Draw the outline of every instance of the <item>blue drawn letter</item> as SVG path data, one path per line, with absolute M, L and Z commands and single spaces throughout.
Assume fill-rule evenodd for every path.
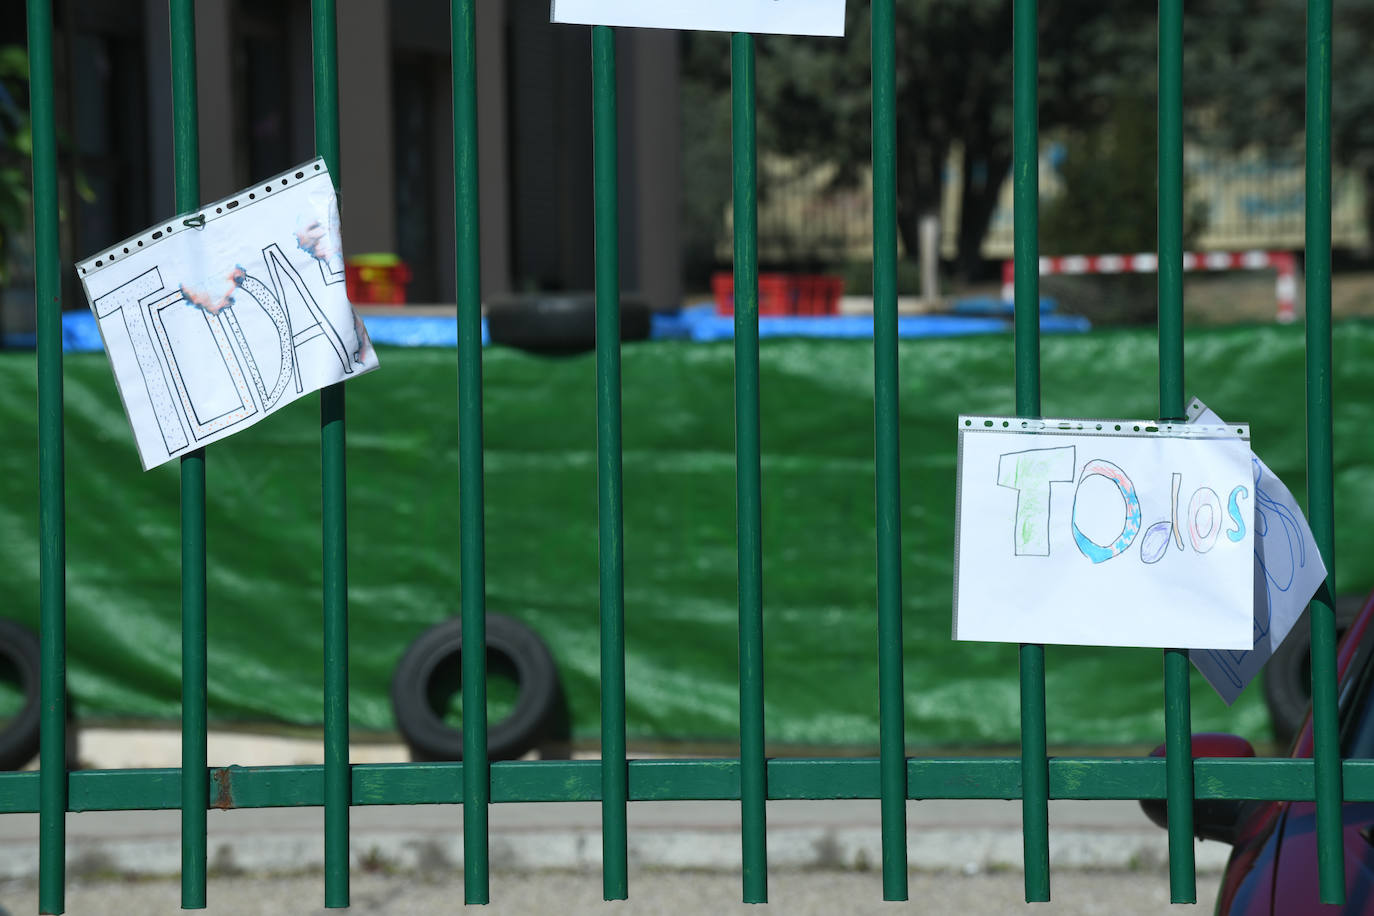
M 1124 552 L 1130 547 L 1140 530 L 1141 518 L 1141 506 L 1133 483 L 1123 470 L 1106 460 L 1094 459 L 1085 464 L 1078 483 L 1078 489 L 1090 476 L 1103 476 L 1114 483 L 1125 502 L 1125 518 L 1122 531 L 1111 545 L 1100 545 L 1093 541 L 1082 532 L 1077 523 L 1077 512 L 1078 503 L 1076 491 L 1072 527 L 1073 535 L 1081 552 L 1095 564 L 1104 562 Z
M 1234 543 L 1239 543 L 1244 539 L 1246 527 L 1238 505 L 1238 499 L 1243 498 L 1248 498 L 1249 492 L 1245 486 L 1237 486 L 1230 494 L 1228 506 L 1228 512 L 1235 526 L 1227 531 L 1228 539 Z

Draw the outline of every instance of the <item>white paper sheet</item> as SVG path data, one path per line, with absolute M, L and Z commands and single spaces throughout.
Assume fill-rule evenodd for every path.
M 551 18 L 554 23 L 593 24 L 633 27 L 828 36 L 840 37 L 844 34 L 845 0 L 552 0 Z
M 959 640 L 1090 645 L 1246 649 L 1253 643 L 1253 515 L 1248 426 L 1159 425 L 1152 421 L 1094 420 L 1025 420 L 1018 418 L 960 417 L 954 636 Z
M 1258 457 L 1251 456 L 1255 496 L 1254 629 L 1253 648 L 1248 651 L 1191 650 L 1190 659 L 1228 706 L 1232 704 L 1281 644 L 1328 574 L 1308 523 L 1290 491 Z M 1196 398 L 1188 408 L 1189 423 L 1218 424 L 1225 422 Z
M 379 362 L 364 328 L 347 299 L 337 205 L 331 180 L 322 160 L 313 161 L 124 241 L 79 264 L 78 271 L 102 336 L 145 470 L 239 431 L 306 394 L 375 369 Z

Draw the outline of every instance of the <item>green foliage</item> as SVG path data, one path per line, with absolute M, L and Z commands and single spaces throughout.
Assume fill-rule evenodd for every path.
M 1191 52 L 1186 60 L 1186 85 L 1199 106 L 1212 107 L 1215 116 L 1202 125 L 1210 134 L 1241 147 L 1257 144 L 1271 150 L 1291 151 L 1300 139 L 1305 121 L 1306 0 L 1199 0 L 1196 10 L 1190 8 L 1185 39 Z M 1332 63 L 1334 89 L 1332 103 L 1333 143 L 1338 159 L 1353 164 L 1374 161 L 1374 59 L 1367 50 L 1374 33 L 1374 0 L 1344 0 L 1334 5 Z
M 1061 194 L 1041 206 L 1041 253 L 1048 255 L 1094 254 L 1151 252 L 1157 250 L 1157 128 L 1153 95 L 1138 89 L 1120 93 L 1103 123 L 1091 129 L 1072 132 L 1067 136 L 1060 173 L 1064 187 Z M 1091 318 L 1096 324 L 1147 324 L 1155 321 L 1157 285 L 1155 275 L 1128 274 L 1047 279 L 1041 287 L 1073 311 Z M 1184 246 L 1190 248 L 1205 227 L 1205 208 L 1196 205 L 1185 213 Z
M 1060 213 L 1047 241 L 1093 236 L 1072 248 L 1154 248 L 1154 157 L 1152 92 L 1156 79 L 1156 6 L 1120 0 L 1041 0 L 1039 7 L 1040 128 L 1043 136 L 1067 132 L 1085 187 L 1074 192 L 1084 213 Z M 916 250 L 919 216 L 938 209 L 947 158 L 954 148 L 965 153 L 958 246 L 960 267 L 970 274 L 1010 162 L 1012 99 L 1011 0 L 896 0 L 898 180 L 898 225 L 908 250 Z M 1306 0 L 1195 0 L 1185 15 L 1185 106 L 1193 139 L 1238 150 L 1261 148 L 1274 158 L 1300 158 L 1305 112 Z M 871 157 L 869 4 L 849 3 L 846 38 L 840 40 L 761 36 L 757 42 L 760 146 L 812 163 L 838 164 L 835 183 L 850 186 L 862 180 Z M 1374 56 L 1366 51 L 1374 32 L 1374 0 L 1344 0 L 1334 7 L 1332 142 L 1336 163 L 1359 172 L 1374 188 Z M 697 195 L 699 176 L 707 176 L 716 231 L 728 192 L 728 37 L 701 34 L 688 36 L 685 68 L 689 195 Z M 1120 163 L 1132 162 L 1130 188 L 1114 184 L 1088 160 L 1111 143 L 1111 132 L 1138 136 L 1140 146 L 1111 153 Z M 1134 94 L 1128 110 L 1140 123 L 1129 126 L 1115 102 Z M 1374 193 L 1368 195 L 1369 223 L 1374 228 Z M 1093 137 L 1093 127 L 1115 124 Z
M 1140 92 L 1124 92 L 1116 101 L 1107 120 L 1097 128 L 1069 135 L 1060 172 L 1065 187 L 1062 193 L 1041 207 L 1041 252 L 1050 255 L 1118 253 L 1128 254 L 1155 250 L 1157 242 L 1157 136 L 1152 97 Z M 1206 225 L 1203 212 L 1195 208 L 1185 215 L 1184 245 L 1189 248 Z
M 939 209 L 946 162 L 953 147 L 965 150 L 965 181 L 959 190 L 964 216 L 958 238 L 959 260 L 966 274 L 971 272 L 1011 160 L 1012 8 L 1011 0 L 896 0 L 898 188 L 898 228 L 909 251 L 917 251 L 920 216 Z M 764 36 L 758 39 L 758 109 L 760 145 L 807 162 L 837 164 L 836 184 L 854 185 L 871 158 L 870 9 L 867 3 L 849 3 L 846 37 L 842 40 Z M 1103 115 L 1119 84 L 1153 81 L 1153 9 L 1119 0 L 1104 3 L 1087 0 L 1042 0 L 1040 7 L 1041 129 L 1092 124 Z M 706 171 L 708 161 L 728 161 L 729 132 L 719 112 L 711 114 L 710 131 L 703 99 L 728 94 L 730 57 L 725 36 L 695 34 L 686 36 L 684 111 L 687 123 L 689 199 L 699 194 L 694 179 Z M 728 189 L 728 168 L 711 174 Z M 691 147 L 713 145 L 724 152 L 707 153 Z
M 707 287 L 712 270 L 719 266 L 715 246 L 724 231 L 724 217 L 731 192 L 730 132 L 731 128 L 728 65 L 730 51 L 728 37 L 714 33 L 687 33 L 683 55 L 683 69 L 688 76 L 682 82 L 682 116 L 684 185 L 683 220 L 684 272 L 689 287 L 700 290 Z M 716 56 L 722 56 L 726 62 L 723 72 Z
M 20 101 L 26 97 L 28 63 L 26 50 L 18 46 L 0 46 L 0 284 L 7 279 L 6 255 L 11 238 L 25 230 L 31 213 L 30 168 L 32 153 L 32 134 L 28 110 Z
M 1302 0 L 1199 0 L 1196 10 L 1190 7 L 1185 39 L 1192 52 L 1186 60 L 1185 87 L 1191 86 L 1196 108 L 1208 115 L 1194 124 L 1194 128 L 1237 151 L 1258 147 L 1274 158 L 1301 162 L 1306 109 L 1306 3 Z M 1374 0 L 1344 0 L 1333 7 L 1331 142 L 1334 162 L 1363 176 L 1367 188 L 1374 189 L 1374 57 L 1368 50 L 1374 35 Z M 1374 193 L 1366 193 L 1366 220 L 1374 237 Z

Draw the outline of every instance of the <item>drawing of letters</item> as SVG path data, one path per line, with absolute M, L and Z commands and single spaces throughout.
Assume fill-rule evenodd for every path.
M 96 317 L 107 339 L 122 328 L 136 357 L 151 407 L 169 455 L 186 448 L 189 443 L 167 380 L 160 364 L 142 310 L 143 305 L 166 291 L 158 269 L 154 268 L 95 300 L 94 304 Z
M 1074 478 L 1075 447 L 1048 448 L 1000 455 L 997 485 L 1016 490 L 1018 495 L 1014 532 L 1014 553 L 1018 556 L 1049 556 L 1051 484 L 1057 482 L 1072 482 Z
M 181 401 L 183 413 L 195 438 L 201 440 L 258 413 L 244 370 L 231 345 L 224 327 L 225 310 L 211 314 L 193 306 L 178 291 L 150 304 L 149 311 L 169 372 Z
M 353 361 L 341 334 L 318 304 L 303 280 L 276 243 L 263 248 L 262 253 L 271 281 L 271 290 L 259 282 L 250 290 L 247 277 L 242 287 L 267 308 L 268 299 L 276 309 L 284 309 L 292 348 L 297 349 L 317 338 L 324 337 L 345 374 L 353 374 Z M 297 393 L 301 392 L 304 386 L 300 374 L 300 359 L 293 359 Z
M 379 365 L 366 331 L 348 301 L 335 193 L 323 160 L 317 159 L 216 203 L 207 204 L 197 218 L 159 224 L 76 265 L 99 329 L 145 471 L 241 431 L 304 395 L 372 371 Z
M 1256 458 L 1254 465 L 1255 490 L 1256 494 L 1255 519 L 1257 542 L 1263 546 L 1256 550 L 1257 561 L 1264 570 L 1267 587 L 1285 593 L 1291 588 L 1299 570 L 1305 568 L 1307 560 L 1304 541 L 1299 521 L 1285 505 L 1261 488 L 1262 467 Z M 1279 546 L 1278 534 L 1283 536 L 1282 546 Z
M 270 411 L 280 399 L 293 375 L 299 376 L 295 364 L 295 350 L 292 339 L 290 320 L 279 300 L 258 280 L 250 275 L 243 275 L 238 282 L 240 291 L 248 295 L 235 298 L 234 306 L 221 312 L 226 319 L 242 352 L 265 411 Z M 275 381 L 270 392 L 263 379 L 260 361 L 265 355 L 254 350 L 244 332 L 239 311 L 249 303 L 256 305 L 272 325 L 271 333 L 265 336 L 275 337 L 277 353 Z M 245 312 L 243 318 L 249 320 L 249 313 Z

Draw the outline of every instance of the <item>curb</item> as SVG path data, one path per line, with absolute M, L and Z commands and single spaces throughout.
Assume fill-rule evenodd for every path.
M 937 828 L 908 833 L 909 867 L 922 871 L 958 871 L 966 874 L 1022 870 L 1022 837 L 1018 830 Z M 866 871 L 882 867 L 881 833 L 873 828 L 813 827 L 776 829 L 768 832 L 769 869 Z M 1050 867 L 1073 870 L 1154 871 L 1167 868 L 1167 834 L 1130 831 L 1065 829 L 1050 833 Z M 599 871 L 602 861 L 601 835 L 596 830 L 492 832 L 488 856 L 493 872 Z M 737 873 L 741 867 L 741 846 L 738 830 L 652 830 L 632 831 L 628 849 L 630 866 L 643 869 Z M 208 864 L 211 874 L 282 873 L 321 870 L 324 863 L 323 834 L 300 831 L 209 837 Z M 361 871 L 433 872 L 463 869 L 461 826 L 456 818 L 453 832 L 380 832 L 355 836 L 351 844 L 351 868 Z M 178 837 L 103 838 L 72 836 L 67 845 L 68 872 L 75 877 L 177 875 L 181 867 L 181 847 Z M 0 880 L 29 879 L 38 875 L 37 843 L 0 843 Z M 1231 849 L 1222 843 L 1195 844 L 1198 873 L 1221 872 Z

